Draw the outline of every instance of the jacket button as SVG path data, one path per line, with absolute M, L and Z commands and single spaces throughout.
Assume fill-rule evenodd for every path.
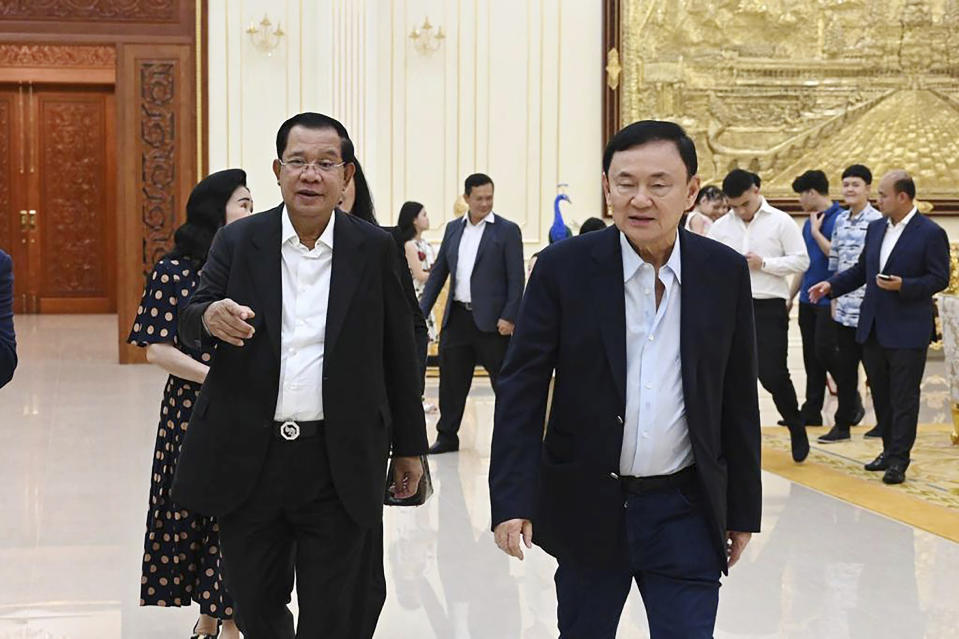
M 609 475 L 609 477 L 615 480 L 617 480 L 619 479 L 619 475 L 614 472 L 610 472 Z
M 624 421 L 622 417 L 621 416 L 617 416 L 617 420 L 620 425 L 624 425 Z

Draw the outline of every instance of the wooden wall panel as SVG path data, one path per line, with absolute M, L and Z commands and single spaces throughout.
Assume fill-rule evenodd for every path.
M 196 137 L 195 84 L 192 47 L 183 45 L 146 46 L 142 45 L 125 45 L 121 48 L 118 70 L 119 140 L 120 196 L 118 300 L 119 328 L 121 344 L 129 330 L 147 275 L 161 255 L 171 248 L 174 229 L 185 219 L 185 205 L 196 174 Z M 120 362 L 140 361 L 142 356 L 136 348 L 123 344 L 120 351 Z
M 14 212 L 11 208 L 12 204 L 11 184 L 15 180 L 12 172 L 16 170 L 13 157 L 11 140 L 13 131 L 13 123 L 15 104 L 15 95 L 11 93 L 0 94 L 0 248 L 9 254 L 14 254 L 12 243 L 13 234 L 10 228 L 14 218 Z

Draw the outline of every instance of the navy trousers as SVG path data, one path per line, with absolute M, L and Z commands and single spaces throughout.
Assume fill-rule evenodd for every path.
M 616 571 L 593 571 L 561 561 L 555 575 L 557 592 L 560 639 L 615 639 L 618 624 L 633 581 L 637 584 L 645 606 L 651 638 L 695 639 L 712 637 L 718 605 L 721 567 L 719 554 L 706 518 L 706 506 L 699 488 L 694 487 L 627 496 L 625 521 L 629 555 L 628 565 Z

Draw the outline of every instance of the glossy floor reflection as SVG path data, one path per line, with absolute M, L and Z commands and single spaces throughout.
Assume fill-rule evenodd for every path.
M 140 557 L 156 419 L 164 375 L 150 366 L 116 366 L 115 318 L 109 316 L 47 317 L 17 318 L 22 364 L 14 381 L 0 395 L 0 639 L 35 637 L 63 639 L 164 639 L 188 637 L 197 609 L 138 608 Z M 763 534 L 755 536 L 742 562 L 723 583 L 716 637 L 912 638 L 953 636 L 959 620 L 959 545 L 884 518 L 765 473 Z M 535 548 L 523 563 L 505 558 L 491 541 L 486 479 L 492 396 L 484 382 L 477 383 L 463 432 L 464 451 L 433 459 L 436 494 L 425 508 L 388 510 L 385 518 L 388 596 L 377 637 L 384 639 L 535 639 L 555 637 L 554 561 Z M 647 637 L 642 604 L 635 590 L 624 613 L 619 638 Z

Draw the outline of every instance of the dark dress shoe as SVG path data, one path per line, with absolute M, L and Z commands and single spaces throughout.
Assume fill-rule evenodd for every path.
M 862 436 L 865 438 L 869 438 L 882 439 L 882 433 L 878 425 L 868 431 Z
M 870 471 L 883 471 L 888 469 L 890 465 L 884 453 L 880 453 L 873 461 L 864 465 L 865 470 Z
M 891 464 L 886 470 L 882 479 L 883 483 L 888 484 L 902 484 L 905 480 L 905 468 L 900 464 Z
M 856 412 L 852 420 L 852 426 L 857 426 L 864 419 L 866 411 L 864 406 L 862 402 L 861 396 L 859 396 L 857 404 L 858 404 Z
M 458 442 L 442 439 L 437 439 L 435 443 L 430 447 L 428 453 L 431 454 L 439 454 L 458 451 Z
M 802 421 L 805 426 L 822 426 L 824 422 L 821 413 L 817 415 L 802 415 Z
M 792 457 L 798 463 L 803 461 L 807 458 L 810 448 L 808 438 L 806 432 L 805 427 L 801 425 L 789 425 Z
M 838 426 L 833 426 L 829 432 L 818 437 L 817 441 L 826 444 L 843 441 L 847 441 L 851 439 L 849 428 L 845 428 Z

